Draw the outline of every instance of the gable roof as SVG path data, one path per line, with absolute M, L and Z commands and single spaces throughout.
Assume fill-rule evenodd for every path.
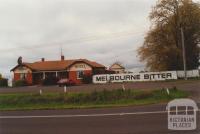
M 52 71 L 61 70 L 65 70 L 74 64 L 80 62 L 86 63 L 87 64 L 93 68 L 104 68 L 106 67 L 96 62 L 90 61 L 86 59 L 75 59 L 73 60 L 68 60 L 52 61 L 42 61 L 31 63 L 23 63 L 22 65 L 27 67 L 31 69 L 31 70 L 38 71 Z M 11 70 L 12 71 L 13 71 L 18 67 L 20 66 L 18 65 Z
M 109 69 L 112 69 L 110 70 L 115 69 L 124 69 L 126 68 L 121 65 L 122 64 L 117 63 L 115 63 L 111 65 Z M 116 66 L 118 67 L 113 67 Z

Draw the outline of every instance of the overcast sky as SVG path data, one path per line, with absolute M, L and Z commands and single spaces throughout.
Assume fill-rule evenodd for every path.
M 143 42 L 145 33 L 148 31 L 150 24 L 148 17 L 153 5 L 155 5 L 156 0 L 0 0 L 0 72 L 7 76 L 11 68 L 17 64 L 17 57 L 22 56 L 24 62 L 32 62 L 40 60 L 43 56 L 47 60 L 56 60 L 60 59 L 61 45 L 66 59 L 83 58 L 96 61 L 105 65 L 108 66 L 114 62 L 117 61 L 121 62 L 126 68 L 131 69 L 144 66 L 144 63 L 140 63 L 136 51 Z

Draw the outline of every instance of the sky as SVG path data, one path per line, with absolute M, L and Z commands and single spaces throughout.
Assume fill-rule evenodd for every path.
M 108 67 L 115 62 L 121 62 L 127 69 L 132 70 L 136 68 L 143 69 L 145 64 L 140 62 L 137 54 L 137 50 L 143 43 L 145 35 L 149 29 L 150 23 L 148 16 L 156 2 L 156 0 L 0 0 L 0 73 L 6 76 L 10 74 L 10 70 L 17 64 L 17 60 L 19 56 L 23 56 L 23 62 L 33 62 L 38 61 L 43 57 L 47 60 L 60 60 L 61 48 L 65 59 L 85 58 L 91 60 L 101 63 Z

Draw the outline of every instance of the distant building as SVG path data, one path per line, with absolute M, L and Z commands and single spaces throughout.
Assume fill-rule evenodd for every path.
M 110 71 L 114 71 L 116 73 L 125 73 L 126 71 L 125 72 L 125 67 L 124 67 L 119 63 L 115 63 L 111 65 L 109 69 Z
M 74 81 L 75 83 L 80 84 L 82 83 L 82 79 L 83 75 L 87 75 L 100 74 L 105 73 L 106 69 L 107 68 L 103 65 L 96 62 L 90 61 L 86 59 L 82 59 L 66 60 L 65 61 L 64 56 L 61 56 L 61 60 L 53 61 L 45 61 L 45 59 L 43 58 L 39 61 L 32 63 L 30 63 L 22 62 L 21 56 L 18 63 L 13 69 L 10 70 L 14 73 L 14 81 L 21 80 L 25 80 L 30 84 L 40 84 L 42 81 L 43 80 L 48 77 L 51 78 L 55 77 L 60 79 L 63 78 L 67 78 Z

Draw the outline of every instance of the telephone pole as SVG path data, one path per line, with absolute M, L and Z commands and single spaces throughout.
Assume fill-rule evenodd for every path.
M 184 79 L 187 80 L 187 66 L 186 63 L 187 65 L 186 61 L 186 57 L 185 46 L 185 42 L 184 31 L 182 25 L 183 21 L 182 23 L 182 17 L 179 12 L 179 2 L 178 4 L 179 0 L 177 0 L 176 3 L 177 12 L 178 18 L 178 26 L 180 26 L 181 41 L 182 49 L 182 53 L 183 63 L 184 75 Z
M 180 27 L 181 33 L 181 37 L 182 51 L 183 61 L 184 75 L 184 79 L 187 80 L 187 73 L 186 60 L 186 56 L 185 47 L 185 43 L 184 32 L 182 26 Z

